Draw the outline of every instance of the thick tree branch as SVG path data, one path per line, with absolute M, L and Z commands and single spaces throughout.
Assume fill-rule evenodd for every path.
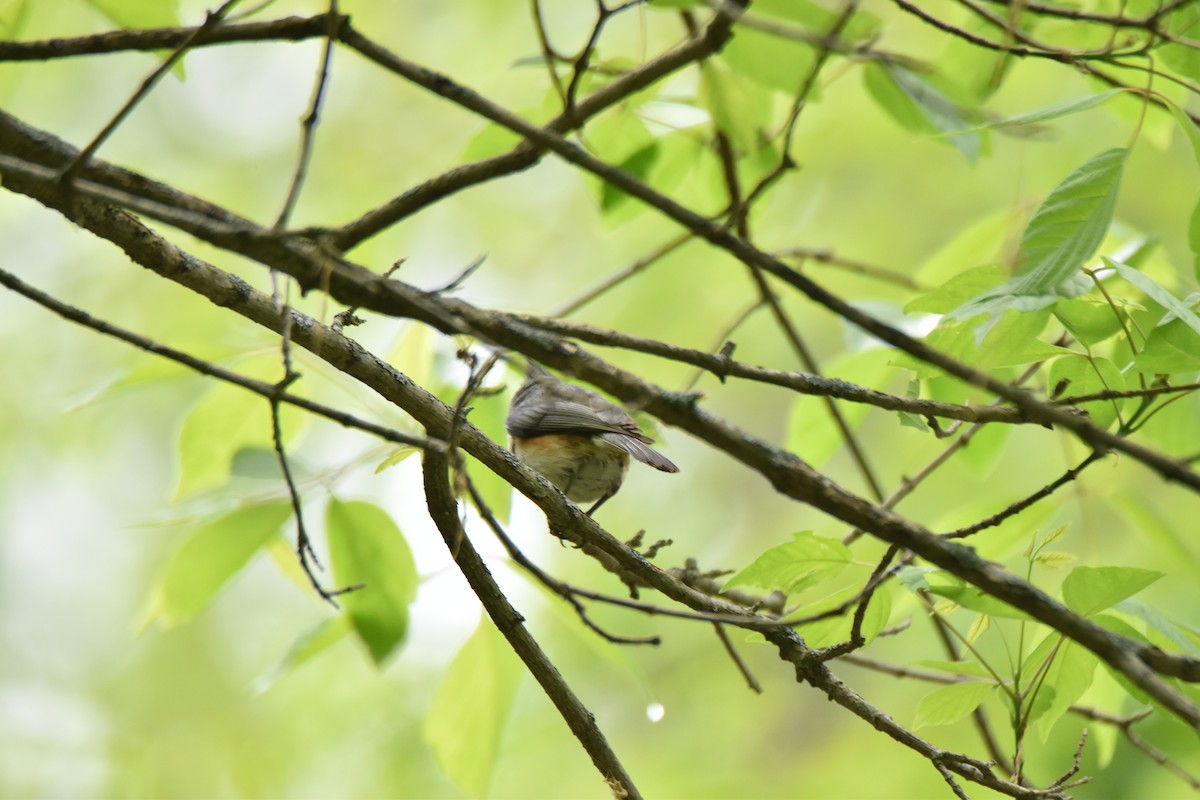
M 119 30 L 86 36 L 35 41 L 0 41 L 0 62 L 39 61 L 129 51 L 148 52 L 176 49 L 191 37 L 196 36 L 188 47 L 194 48 L 228 43 L 274 41 L 299 41 L 326 35 L 328 22 L 326 13 L 306 18 L 291 17 L 268 21 L 226 25 L 215 28 L 189 27 Z M 339 24 L 344 24 L 349 17 L 342 16 Z
M 597 725 L 593 715 L 582 703 L 524 625 L 524 619 L 506 598 L 463 529 L 457 513 L 457 503 L 451 486 L 449 454 L 440 449 L 430 448 L 424 452 L 423 474 L 428 509 L 455 561 L 489 616 L 554 704 L 601 774 L 616 797 L 638 800 L 641 795 Z

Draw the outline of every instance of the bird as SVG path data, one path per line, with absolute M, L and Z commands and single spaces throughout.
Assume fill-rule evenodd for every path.
M 505 423 L 512 450 L 522 462 L 539 473 L 576 503 L 595 502 L 586 512 L 590 516 L 620 488 L 629 469 L 631 457 L 663 472 L 676 473 L 680 470 L 674 463 L 648 445 L 655 442 L 642 431 L 627 411 L 592 390 L 559 380 L 537 362 L 530 360 L 527 365 L 526 379 L 514 394 Z

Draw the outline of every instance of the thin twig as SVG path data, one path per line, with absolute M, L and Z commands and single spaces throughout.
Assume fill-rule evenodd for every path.
M 282 209 L 275 223 L 275 229 L 280 230 L 285 228 L 297 201 L 306 176 L 312 153 L 313 143 L 328 80 L 333 48 L 342 19 L 338 13 L 338 0 L 329 0 L 326 36 L 323 46 L 321 65 L 315 81 L 308 111 L 301 123 L 301 145 L 297 165 Z
M 576 598 L 582 595 L 581 591 L 553 577 L 540 568 L 519 549 L 496 517 L 489 505 L 478 490 L 469 475 L 466 475 L 466 486 L 473 503 L 484 521 L 499 540 L 513 560 L 540 583 L 570 604 L 584 625 L 607 641 L 616 644 L 649 645 L 660 645 L 662 640 L 658 636 L 646 637 L 628 637 L 610 633 L 592 620 L 585 605 Z
M 1010 505 L 1004 509 L 972 525 L 956 529 L 942 534 L 943 538 L 952 539 L 968 537 L 988 528 L 994 527 L 1032 506 L 1038 501 L 1047 497 L 1060 488 L 1075 480 L 1082 471 L 1102 457 L 1094 451 L 1075 467 L 1069 469 L 1056 479 L 1033 493 Z
M 737 651 L 721 623 L 713 622 L 713 627 L 726 652 L 734 663 L 752 691 L 758 694 L 763 694 L 763 688 Z
M 31 286 L 10 273 L 0 269 L 0 284 L 22 295 L 64 318 L 105 335 L 118 339 L 143 350 L 176 362 L 194 371 L 240 387 L 266 398 L 278 397 L 280 401 L 334 421 L 346 428 L 357 429 L 393 443 L 420 448 L 431 446 L 429 439 L 394 430 L 286 392 L 279 392 L 276 385 L 248 378 L 159 343 L 94 317 Z
M 81 149 L 72 160 L 65 165 L 60 174 L 60 181 L 64 187 L 68 187 L 79 175 L 102 145 L 123 122 L 140 102 L 183 56 L 197 39 L 219 26 L 225 16 L 240 0 L 226 0 L 217 10 L 208 13 L 203 24 L 195 29 L 142 83 L 135 92 L 117 113 L 86 146 Z

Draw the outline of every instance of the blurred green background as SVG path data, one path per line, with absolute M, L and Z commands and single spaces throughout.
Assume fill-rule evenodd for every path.
M 293 668 L 288 650 L 332 613 L 295 580 L 285 551 L 260 552 L 196 618 L 171 626 L 149 614 L 161 572 L 192 529 L 245 499 L 284 496 L 266 445 L 266 405 L 64 322 L 8 292 L 0 293 L 0 337 L 6 342 L 0 410 L 0 795 L 8 797 L 462 797 L 422 740 L 422 722 L 448 666 L 481 614 L 425 513 L 416 458 L 376 474 L 389 448 L 321 421 L 287 420 L 311 524 L 319 529 L 328 497 L 371 499 L 390 512 L 414 552 L 421 582 L 405 647 L 380 669 L 351 638 Z M 918 798 L 949 795 L 929 764 L 796 681 L 771 650 L 752 640 L 738 645 L 766 693 L 751 694 L 708 626 L 594 607 L 594 619 L 619 634 L 664 636 L 662 647 L 614 647 L 587 631 L 563 604 L 529 584 L 482 527 L 469 528 L 499 580 L 649 798 Z M 760 204 L 753 223 L 762 248 L 810 247 L 898 271 L 929 287 L 1011 250 L 1026 216 L 1058 181 L 1093 154 L 1127 144 L 1141 106 L 1126 97 L 1049 124 L 1034 137 L 990 136 L 990 153 L 973 164 L 944 140 L 907 131 L 881 110 L 862 85 L 861 66 L 841 59 L 828 68 L 795 133 L 795 169 Z M 480 306 L 549 314 L 679 233 L 653 213 L 601 212 L 595 181 L 551 158 L 531 170 L 461 192 L 361 245 L 351 258 L 380 271 L 403 257 L 399 279 L 427 288 L 445 283 L 480 253 L 487 259 L 459 293 Z M 221 46 L 193 51 L 123 125 L 99 155 L 269 224 L 278 213 L 292 172 L 320 47 L 319 41 Z M 485 122 L 338 49 L 310 175 L 293 224 L 339 225 L 485 148 Z M 0 192 L 0 232 L 6 269 L 65 300 L 159 341 L 267 380 L 280 377 L 275 341 L 256 327 L 129 263 L 123 255 L 22 196 Z M 1182 624 L 1197 626 L 1197 496 L 1165 484 L 1129 459 L 1107 458 L 1058 495 L 992 533 L 982 551 L 1020 571 L 1030 538 L 1066 524 L 1060 547 L 1087 563 L 1134 565 L 1168 574 L 1141 597 Z M 776 495 L 767 483 L 680 432 L 658 433 L 681 475 L 638 470 L 598 517 L 616 535 L 675 539 L 659 562 L 736 569 L 801 529 L 841 537 L 844 525 Z M 358 28 L 408 58 L 446 73 L 506 107 L 545 119 L 547 81 L 526 2 L 342 2 Z M 755 297 L 749 276 L 726 256 L 693 241 L 572 318 L 705 350 Z M 995 427 L 924 484 L 898 510 L 936 531 L 970 523 L 1037 489 L 1087 454 L 1063 433 Z M 1186 235 L 1198 170 L 1167 114 L 1151 110 L 1136 141 L 1118 201 L 1118 237 L 1160 239 L 1148 270 L 1183 297 L 1195 287 Z M 152 54 L 113 55 L 0 66 L 0 106 L 81 147 L 158 63 Z M 489 797 L 606 797 L 607 788 L 536 685 L 524 679 L 501 737 Z M 770 442 L 786 443 L 855 492 L 865 488 L 821 409 L 772 388 L 702 377 L 706 407 Z M 902 394 L 911 376 L 889 354 L 799 296 L 784 299 L 826 374 Z M 451 399 L 464 376 L 456 345 L 405 322 L 370 315 L 353 337 Z M 1099 777 L 1077 797 L 1188 797 L 1186 784 L 1122 742 L 1101 770 L 1096 743 L 1116 734 L 1093 725 L 1082 771 Z M 946 444 L 874 410 L 854 422 L 887 492 L 936 456 Z M 1069 67 L 1019 60 L 987 108 L 1008 116 L 1101 90 Z M 535 508 L 516 498 L 509 528 L 528 554 L 561 579 L 621 595 L 619 582 L 549 536 Z M 674 13 L 639 8 L 614 18 L 599 45 L 605 59 L 642 61 L 683 35 Z M 952 66 L 961 46 L 882 2 L 864 3 L 880 22 L 879 46 Z M 314 397 L 402 427 L 404 415 L 302 354 L 300 389 Z M 19 38 L 65 37 L 111 29 L 112 22 L 86 2 L 28 3 Z M 912 596 L 894 586 L 892 623 L 913 617 L 911 631 L 873 644 L 867 655 L 898 663 L 945 658 Z M 914 291 L 813 263 L 809 273 L 853 302 L 895 321 Z M 906 725 L 929 685 L 838 665 L 843 680 Z M 1043 784 L 1067 769 L 1084 720 L 1068 715 L 1026 754 L 1031 778 Z M 732 335 L 744 361 L 795 370 L 800 365 L 762 310 Z M 1187 398 L 1145 431 L 1149 443 L 1180 455 L 1200 451 L 1196 401 Z M 589 32 L 595 5 L 583 0 L 546 0 L 548 27 L 561 51 L 574 53 Z M 1194 732 L 1166 719 L 1140 725 L 1142 736 L 1195 774 L 1200 767 Z M 611 360 L 671 389 L 684 387 L 689 369 L 615 351 Z M 708 214 L 720 206 L 700 159 L 674 193 Z M 266 288 L 265 270 L 178 235 L 181 246 Z M 671 77 L 648 115 L 685 114 L 667 101 L 696 95 L 696 71 Z M 966 723 L 918 732 L 949 748 L 983 754 L 973 727 Z M 477 403 L 475 421 L 499 438 L 505 395 Z M 1103 679 L 1086 699 L 1115 713 L 1132 710 Z M 264 14 L 320 14 L 322 3 L 278 0 Z M 341 308 L 316 295 L 296 302 L 327 322 Z M 194 25 L 207 6 L 182 1 L 178 18 Z M 855 552 L 868 565 L 883 549 L 863 541 Z M 1045 570 L 1034 578 L 1051 592 L 1060 578 Z M 784 101 L 748 87 L 752 102 Z M 990 710 L 1007 748 L 1001 707 Z M 205 403 L 209 421 L 187 436 Z

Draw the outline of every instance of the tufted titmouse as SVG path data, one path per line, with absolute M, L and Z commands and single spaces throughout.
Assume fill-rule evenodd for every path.
M 648 446 L 655 441 L 643 433 L 629 414 L 594 391 L 560 381 L 535 362 L 529 360 L 525 381 L 514 394 L 506 421 L 514 453 L 525 463 L 543 476 L 575 502 L 596 502 L 586 513 L 591 514 L 620 488 L 630 464 L 630 456 L 661 471 L 672 473 L 680 471 L 675 464 Z

